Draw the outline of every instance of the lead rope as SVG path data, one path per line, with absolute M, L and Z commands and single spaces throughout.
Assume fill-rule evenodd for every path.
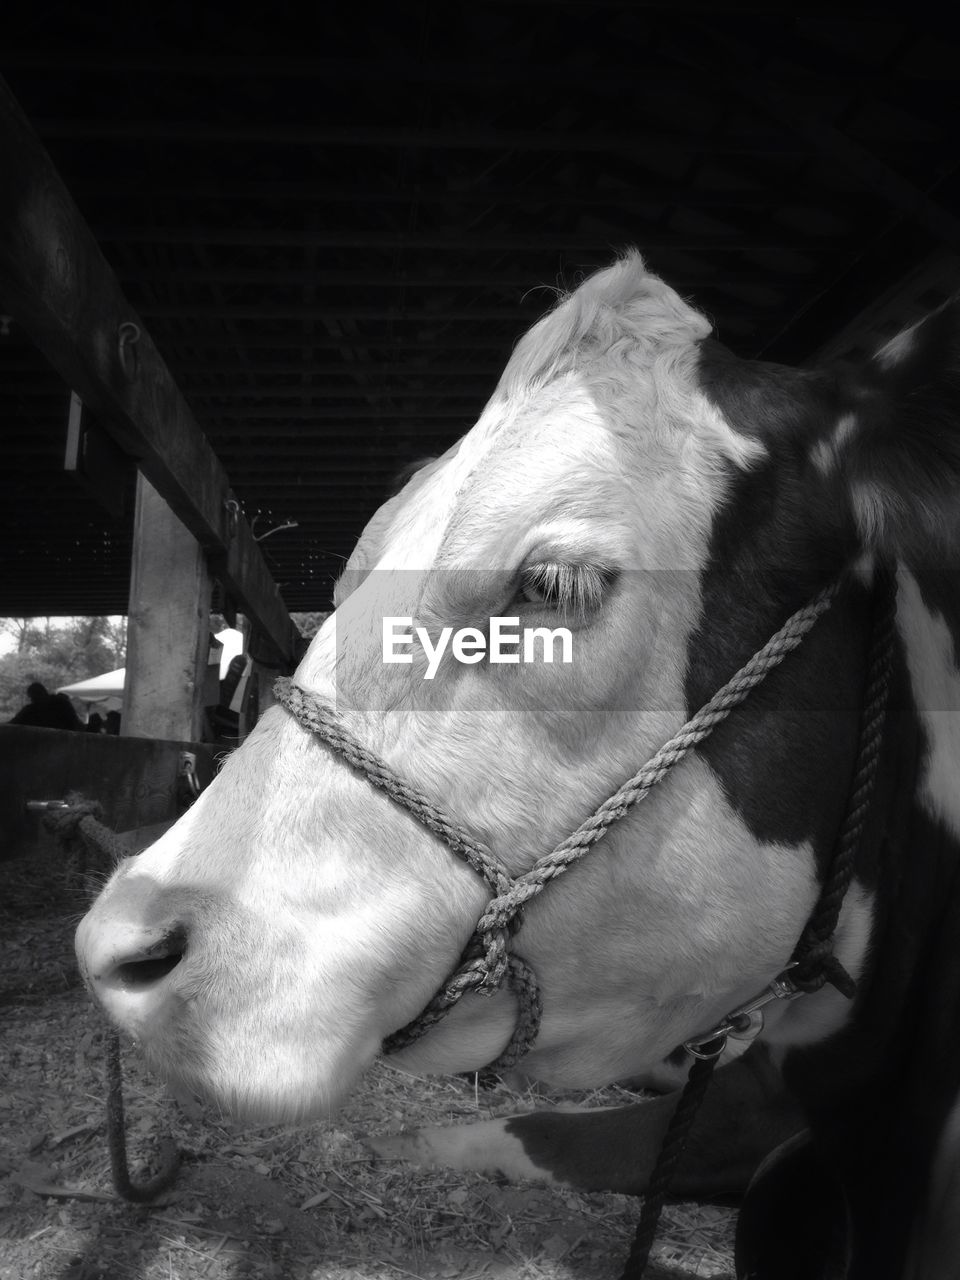
M 518 1017 L 512 1037 L 504 1053 L 484 1070 L 492 1074 L 514 1065 L 533 1044 L 539 1027 L 541 1003 L 534 973 L 520 956 L 508 951 L 510 938 L 520 926 L 522 907 L 579 860 L 701 741 L 705 739 L 800 642 L 832 603 L 839 586 L 835 582 L 797 612 L 693 717 L 575 831 L 525 873 L 513 879 L 488 847 L 477 841 L 440 806 L 398 775 L 389 765 L 356 738 L 330 705 L 284 676 L 274 683 L 276 700 L 370 782 L 429 829 L 483 878 L 495 895 L 481 917 L 463 953 L 460 964 L 419 1016 L 384 1040 L 384 1053 L 395 1052 L 415 1042 L 440 1021 L 469 990 L 484 994 L 497 990 L 506 981 L 518 998 Z
M 893 663 L 896 607 L 896 577 L 889 568 L 878 570 L 866 680 L 861 712 L 858 752 L 845 814 L 834 848 L 830 873 L 822 888 L 816 907 L 795 948 L 788 976 L 796 990 L 808 993 L 821 989 L 828 982 L 849 999 L 856 995 L 856 985 L 833 952 L 834 936 L 844 898 L 852 878 L 861 839 L 873 795 L 880 760 Z M 631 1250 L 620 1280 L 639 1280 L 644 1275 L 672 1177 L 726 1041 L 726 1033 L 703 1045 L 695 1058 L 660 1149 L 647 1190 Z
M 174 1181 L 180 1165 L 180 1153 L 171 1138 L 165 1136 L 160 1143 L 161 1169 L 154 1177 L 143 1182 L 134 1182 L 130 1175 L 126 1146 L 122 1072 L 119 1037 L 112 1029 L 107 1034 L 106 1068 L 107 1085 L 106 1114 L 107 1143 L 110 1156 L 112 1182 L 117 1195 L 132 1203 L 150 1202 Z M 86 868 L 88 854 L 92 854 L 98 864 L 114 865 L 128 856 L 128 850 L 115 834 L 99 820 L 102 814 L 101 805 L 72 792 L 63 807 L 49 811 L 44 817 L 44 822 L 65 849 L 75 853 L 82 873 Z

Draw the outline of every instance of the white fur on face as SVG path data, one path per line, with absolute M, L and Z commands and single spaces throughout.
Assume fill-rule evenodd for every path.
M 960 672 L 957 668 L 955 642 L 945 619 L 925 603 L 915 578 L 905 568 L 898 572 L 898 626 L 906 646 L 908 667 L 917 711 L 928 740 L 928 754 L 924 763 L 919 799 L 930 815 L 946 824 L 954 835 L 960 838 L 960 791 L 957 786 L 956 762 L 960 757 Z
M 683 677 L 688 639 L 700 621 L 699 576 L 731 469 L 751 465 L 764 448 L 734 432 L 696 387 L 697 344 L 710 330 L 706 322 L 632 258 L 591 281 L 522 342 L 475 429 L 374 517 L 349 564 L 337 604 L 295 675 L 298 683 L 336 700 L 366 743 L 489 842 L 515 873 L 555 845 L 646 759 L 684 719 Z M 89 932 L 115 926 L 133 898 L 187 918 L 192 942 L 173 976 L 160 1037 L 143 1017 L 137 1027 L 156 1064 L 223 1099 L 288 1114 L 330 1104 L 376 1051 L 380 1038 L 413 1016 L 452 969 L 488 895 L 478 877 L 285 715 L 273 710 L 187 817 L 115 880 L 90 916 Z M 538 971 L 546 998 L 543 1031 L 529 1068 L 546 1079 L 589 1084 L 640 1072 L 776 973 L 800 929 L 814 894 L 810 854 L 753 841 L 705 765 L 693 758 L 530 909 L 517 946 Z M 572 666 L 447 667 L 430 683 L 389 679 L 379 658 L 383 614 L 462 623 L 509 611 L 517 572 L 539 559 L 605 565 L 619 574 L 598 612 L 577 622 Z M 499 1054 L 512 1025 L 512 999 L 470 999 L 404 1059 L 428 1069 L 469 1069 Z M 117 1020 L 137 1021 L 136 1012 L 115 1006 Z

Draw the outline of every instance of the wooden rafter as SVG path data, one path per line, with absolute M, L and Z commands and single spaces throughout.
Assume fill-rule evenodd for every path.
M 244 144 L 339 148 L 358 150 L 408 148 L 415 151 L 459 151 L 482 150 L 528 152 L 637 155 L 658 151 L 698 151 L 702 143 L 688 131 L 665 127 L 641 134 L 477 128 L 459 130 L 435 127 L 418 129 L 329 125 L 229 124 L 191 120 L 59 117 L 36 119 L 36 131 L 45 139 L 77 139 L 86 143 L 101 140 L 147 140 L 201 146 L 212 144 Z M 786 142 L 777 130 L 764 129 L 727 133 L 717 144 L 722 153 L 735 154 L 800 150 L 803 144 Z
M 866 147 L 824 119 L 816 117 L 800 106 L 767 77 L 758 73 L 755 54 L 752 59 L 745 56 L 744 46 L 716 33 L 708 37 L 723 57 L 728 70 L 727 83 L 730 91 L 751 104 L 764 119 L 775 118 L 803 143 L 838 164 L 844 172 L 855 175 L 865 188 L 881 198 L 901 215 L 912 219 L 946 247 L 960 250 L 960 219 L 934 199 L 930 194 L 879 158 Z
M 110 435 L 132 457 L 213 560 L 213 569 L 285 660 L 295 655 L 297 634 L 245 521 L 232 522 L 225 505 L 231 493 L 227 475 L 201 432 L 150 337 L 133 311 L 52 163 L 4 82 L 0 79 L 0 171 L 9 177 L 0 186 L 0 293 L 11 312 L 68 385 L 78 393 Z M 117 338 L 122 324 L 136 325 L 140 335 L 123 366 Z
M 732 253 L 770 249 L 807 251 L 818 246 L 836 248 L 835 238 L 824 236 L 802 236 L 785 230 L 754 234 L 642 233 L 644 229 L 635 227 L 619 236 L 608 229 L 591 233 L 558 231 L 535 233 L 476 232 L 471 234 L 429 231 L 369 230 L 351 227 L 310 230 L 275 227 L 182 226 L 156 225 L 121 226 L 104 224 L 96 227 L 99 241 L 114 244 L 201 244 L 230 247 L 368 249 L 428 251 L 446 250 L 481 258 L 495 252 L 546 252 L 552 256 L 555 250 L 611 253 L 641 235 L 644 251 Z

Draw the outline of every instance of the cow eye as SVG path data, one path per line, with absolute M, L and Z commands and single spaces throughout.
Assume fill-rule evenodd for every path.
M 517 595 L 519 600 L 532 605 L 562 613 L 575 613 L 581 617 L 597 611 L 601 605 L 604 591 L 614 580 L 615 572 L 603 566 L 545 562 L 528 565 L 521 572 Z

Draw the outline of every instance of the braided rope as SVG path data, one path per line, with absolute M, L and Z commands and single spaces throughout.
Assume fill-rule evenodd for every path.
M 876 781 L 884 733 L 895 638 L 896 578 L 885 568 L 878 574 L 865 686 L 861 710 L 858 752 L 845 815 L 835 842 L 830 873 L 823 886 L 815 908 L 793 952 L 796 967 L 790 969 L 790 981 L 797 990 L 813 993 L 829 982 L 848 999 L 856 995 L 856 984 L 833 953 L 834 935 L 844 898 L 853 875 L 859 846 Z M 714 1056 L 695 1059 L 660 1149 L 644 1200 L 635 1237 L 621 1280 L 641 1280 L 646 1267 L 672 1177 L 726 1039 L 725 1031 L 717 1041 Z
M 102 863 L 106 860 L 113 866 L 128 855 L 126 847 L 113 831 L 100 821 L 103 813 L 102 807 L 98 802 L 86 799 L 78 793 L 72 792 L 65 797 L 66 807 L 59 809 L 53 809 L 44 814 L 43 823 L 64 847 L 69 847 L 77 853 L 81 872 L 86 870 L 86 854 L 93 854 L 95 859 Z
M 510 877 L 491 852 L 464 829 L 438 804 L 432 801 L 420 790 L 410 785 L 383 760 L 367 748 L 353 735 L 337 712 L 327 704 L 286 677 L 279 677 L 274 684 L 274 696 L 303 726 L 311 730 L 373 785 L 387 794 L 394 802 L 409 812 L 441 839 L 446 846 L 475 870 L 496 894 L 504 892 L 511 885 Z
M 793 954 L 796 965 L 789 975 L 793 986 L 805 992 L 815 992 L 828 982 L 849 999 L 856 993 L 856 984 L 833 953 L 834 936 L 845 896 L 853 876 L 860 843 L 875 788 L 880 759 L 892 673 L 897 595 L 895 574 L 884 568 L 878 575 L 863 701 L 861 706 L 858 753 L 845 814 L 834 848 L 830 873 L 824 884 L 815 909 L 801 935 Z
M 468 993 L 498 990 L 510 971 L 509 936 L 523 906 L 589 851 L 619 819 L 648 794 L 698 743 L 705 739 L 798 644 L 832 603 L 839 586 L 834 583 L 794 614 L 740 670 L 632 777 L 599 807 L 578 829 L 521 875 L 513 879 L 492 852 L 473 837 L 439 805 L 409 783 L 354 736 L 338 713 L 321 699 L 284 676 L 274 683 L 276 700 L 372 784 L 427 827 L 484 879 L 494 896 L 479 921 L 459 965 L 417 1018 L 384 1040 L 383 1052 L 391 1053 L 411 1045 L 434 1026 Z M 495 1064 L 514 1063 L 533 1044 L 539 1024 L 540 997 L 532 971 L 526 965 L 514 971 L 519 1013 L 512 1039 Z
M 798 647 L 802 639 L 831 604 L 838 588 L 835 584 L 822 592 L 809 604 L 790 617 L 784 625 L 746 664 L 629 779 L 568 837 L 514 881 L 507 893 L 491 902 L 478 925 L 479 930 L 508 921 L 518 907 L 538 895 L 549 881 L 562 874 L 606 834 L 607 830 L 650 792 L 693 748 L 707 737 L 789 653 Z
M 478 1082 L 483 1087 L 492 1087 L 497 1077 L 512 1069 L 529 1050 L 537 1038 L 542 1016 L 542 999 L 534 971 L 519 955 L 513 953 L 508 956 L 507 983 L 517 1002 L 517 1017 L 515 1029 L 510 1041 L 502 1053 L 478 1073 Z
M 131 1179 L 126 1147 L 122 1073 L 119 1036 L 112 1028 L 107 1037 L 106 1074 L 107 1079 L 106 1126 L 113 1186 L 118 1196 L 132 1203 L 148 1203 L 174 1182 L 180 1165 L 181 1155 L 172 1139 L 167 1136 L 160 1141 L 161 1167 L 156 1176 L 137 1184 Z M 100 803 L 86 799 L 77 792 L 66 795 L 66 807 L 49 811 L 44 816 L 44 824 L 56 837 L 63 848 L 75 852 L 84 861 L 87 853 L 91 853 L 102 870 L 105 863 L 115 866 L 128 855 L 128 849 L 115 833 L 100 821 L 103 811 Z
M 620 1280 L 640 1280 L 647 1265 L 658 1227 L 661 1214 L 675 1170 L 685 1147 L 692 1125 L 706 1092 L 719 1058 L 719 1053 L 709 1058 L 695 1059 L 671 1119 L 646 1191 L 634 1239 Z
M 107 1055 L 107 1134 L 113 1185 L 118 1195 L 132 1203 L 143 1204 L 154 1199 L 174 1182 L 180 1167 L 181 1154 L 171 1137 L 165 1137 L 160 1140 L 161 1169 L 151 1178 L 137 1184 L 131 1179 L 125 1140 L 125 1117 L 122 1088 L 123 1084 L 118 1033 L 111 1031 L 108 1038 Z

